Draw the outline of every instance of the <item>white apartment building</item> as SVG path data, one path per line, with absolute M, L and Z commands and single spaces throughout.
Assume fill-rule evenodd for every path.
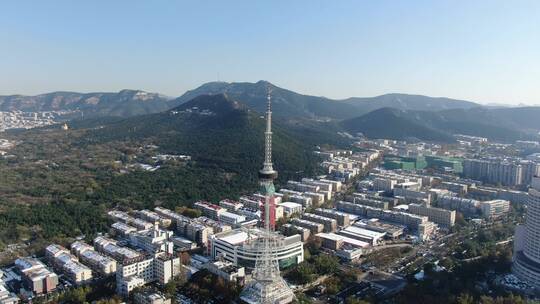
M 424 216 L 427 216 L 429 220 L 437 224 L 447 228 L 451 227 L 455 225 L 456 211 L 452 210 L 448 210 L 440 208 L 426 206 L 419 204 L 409 204 L 408 211 L 413 214 Z
M 219 221 L 229 225 L 237 225 L 241 223 L 246 221 L 246 217 L 245 216 L 234 213 L 227 211 L 220 213 L 219 217 Z
M 317 206 L 323 204 L 325 201 L 325 194 L 321 193 L 313 192 L 304 192 L 303 195 L 304 196 L 310 197 L 312 199 L 312 203 Z
M 9 291 L 6 286 L 4 281 L 0 278 L 0 304 L 15 304 L 20 302 L 20 299 L 13 293 L 9 292 Z
M 58 278 L 57 274 L 51 271 L 40 261 L 34 258 L 26 257 L 22 257 L 15 260 L 15 265 L 22 275 L 22 279 L 24 287 L 37 295 L 51 292 L 57 289 L 58 282 Z
M 99 236 L 94 239 L 94 245 L 97 251 L 105 254 L 115 259 L 121 263 L 126 263 L 127 261 L 138 260 L 142 259 L 142 254 L 129 248 L 118 246 L 116 241 L 102 236 Z
M 388 192 L 392 191 L 397 183 L 397 180 L 389 178 L 381 177 L 377 177 L 373 179 L 373 190 L 378 191 L 384 191 Z
M 194 207 L 199 210 L 201 210 L 203 214 L 211 219 L 218 221 L 221 213 L 226 212 L 226 209 L 217 205 L 202 201 L 201 201 L 194 203 Z
M 137 229 L 122 222 L 116 222 L 111 225 L 111 234 L 121 237 L 127 237 L 130 233 L 138 231 L 137 230 Z
M 93 271 L 102 275 L 107 276 L 115 273 L 116 271 L 117 264 L 116 260 L 101 254 L 94 250 L 94 247 L 80 241 L 77 241 L 71 244 L 71 250 L 80 260 L 84 264 L 88 265 Z
M 144 220 L 159 226 L 165 228 L 169 227 L 172 223 L 172 220 L 168 218 L 161 216 L 157 213 L 153 211 L 147 210 L 141 210 L 137 212 L 137 216 Z
M 156 257 L 147 257 L 143 259 L 119 265 L 116 276 L 117 286 L 117 291 L 120 295 L 127 296 L 134 288 L 142 286 L 152 282 L 156 282 L 162 285 L 167 284 L 171 279 L 180 274 L 181 267 L 179 258 L 163 254 Z
M 304 213 L 301 218 L 312 222 L 320 223 L 324 225 L 324 232 L 335 232 L 337 229 L 337 222 L 335 219 L 315 214 L 311 213 Z
M 213 261 L 215 262 L 210 262 L 203 265 L 205 269 L 223 279 L 228 282 L 237 282 L 242 283 L 245 277 L 245 267 L 237 266 L 230 262 L 226 261 Z
M 145 230 L 134 232 L 129 235 L 129 241 L 131 246 L 139 248 L 150 254 L 157 254 L 161 253 L 172 254 L 174 249 L 173 248 L 173 244 L 170 240 L 173 234 L 173 231 L 159 229 L 156 224 L 153 228 Z
M 219 206 L 220 206 L 226 209 L 230 212 L 236 212 L 236 211 L 244 206 L 244 204 L 240 202 L 234 201 L 228 199 L 224 199 L 219 202 Z
M 303 208 L 301 204 L 292 202 L 284 202 L 279 205 L 279 206 L 283 208 L 284 213 L 286 216 L 290 216 L 294 214 L 302 214 Z
M 500 217 L 505 215 L 506 214 L 510 211 L 510 202 L 506 200 L 493 200 L 489 201 L 484 201 L 480 202 L 480 209 L 482 214 L 484 218 L 489 219 L 500 218 Z
M 51 244 L 46 249 L 46 256 L 49 261 L 57 268 L 63 272 L 69 280 L 75 284 L 82 284 L 91 280 L 92 278 L 92 274 L 91 269 L 79 262 L 76 257 L 71 254 L 67 249 L 59 245 Z

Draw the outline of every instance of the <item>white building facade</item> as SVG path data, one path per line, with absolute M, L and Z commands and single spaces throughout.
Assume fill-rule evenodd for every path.
M 529 192 L 529 197 L 526 218 L 525 229 L 516 229 L 516 240 L 514 258 L 513 271 L 516 276 L 532 285 L 538 290 L 540 290 L 540 177 L 534 177 Z

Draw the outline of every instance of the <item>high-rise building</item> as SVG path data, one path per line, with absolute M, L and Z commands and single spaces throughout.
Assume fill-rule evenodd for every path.
M 523 168 L 521 164 L 499 159 L 495 160 L 466 159 L 463 163 L 463 174 L 465 177 L 475 179 L 494 184 L 500 184 L 506 186 L 513 186 L 520 185 L 524 181 L 523 176 Z
M 526 222 L 524 226 L 517 226 L 514 244 L 514 256 L 513 273 L 519 278 L 527 282 L 540 291 L 540 177 L 533 177 L 529 194 L 526 217 Z
M 463 172 L 464 176 L 475 179 L 482 180 L 488 180 L 488 174 L 490 163 L 488 160 L 466 159 L 463 163 Z
M 528 185 L 532 182 L 532 178 L 535 176 L 540 176 L 540 163 L 529 160 L 521 160 L 520 164 L 522 168 L 522 184 L 524 185 Z
M 490 169 L 488 179 L 491 183 L 499 183 L 506 186 L 513 186 L 521 184 L 522 180 L 522 165 L 516 164 L 509 162 L 502 162 L 498 161 L 490 163 Z
M 292 302 L 295 295 L 281 276 L 278 261 L 272 253 L 278 245 L 275 236 L 271 230 L 271 203 L 275 208 L 274 197 L 274 186 L 273 181 L 277 176 L 277 171 L 273 170 L 272 157 L 271 104 L 270 92 L 267 99 L 266 125 L 265 138 L 265 154 L 263 167 L 259 172 L 259 177 L 265 199 L 264 224 L 264 233 L 260 240 L 256 245 L 260 250 L 256 260 L 255 268 L 252 274 L 252 278 L 242 292 L 240 299 L 247 303 L 253 304 L 257 303 L 264 304 L 284 304 Z

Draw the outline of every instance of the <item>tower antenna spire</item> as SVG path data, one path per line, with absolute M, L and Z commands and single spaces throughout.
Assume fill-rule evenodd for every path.
M 264 158 L 263 168 L 259 172 L 259 178 L 261 179 L 261 183 L 266 180 L 270 180 L 272 181 L 277 178 L 277 171 L 273 169 L 272 156 L 272 116 L 271 99 L 271 95 L 272 91 L 270 86 L 268 86 L 267 99 L 267 107 L 265 115 L 266 119 L 265 141 Z
M 264 196 L 264 227 L 262 232 L 255 245 L 257 248 L 256 252 L 260 252 L 257 256 L 255 266 L 252 275 L 252 279 L 243 290 L 240 299 L 244 302 L 250 304 L 282 304 L 291 303 L 294 298 L 294 294 L 287 284 L 280 275 L 279 263 L 276 255 L 277 249 L 280 244 L 277 237 L 272 229 L 271 221 L 275 221 L 274 181 L 277 177 L 277 171 L 273 169 L 272 159 L 271 98 L 271 89 L 268 85 L 266 120 L 265 141 L 265 146 L 263 167 L 259 172 L 261 191 Z

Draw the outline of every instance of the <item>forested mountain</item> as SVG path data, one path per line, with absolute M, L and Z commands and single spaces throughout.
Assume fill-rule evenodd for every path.
M 167 110 L 171 107 L 168 97 L 155 93 L 151 93 L 138 90 L 123 90 L 116 93 L 87 93 L 65 92 L 56 92 L 32 96 L 15 95 L 5 96 L 0 96 L 0 111 L 11 111 L 15 110 L 31 112 L 44 111 L 82 111 L 85 117 L 106 116 L 120 116 L 125 117 L 159 112 Z
M 211 82 L 189 91 L 172 102 L 180 104 L 200 95 L 209 94 L 225 93 L 235 99 L 240 100 L 252 109 L 263 112 L 268 88 L 271 88 L 275 115 L 285 117 L 296 117 L 342 119 L 355 117 L 381 108 L 388 107 L 405 110 L 419 110 L 434 111 L 463 108 L 468 109 L 479 106 L 478 104 L 471 102 L 446 98 L 436 98 L 418 95 L 396 94 L 388 94 L 374 97 L 364 98 L 355 97 L 342 100 L 335 100 L 327 98 L 300 94 L 295 92 L 278 87 L 266 81 L 260 81 L 256 83 L 241 83 Z
M 266 81 L 260 81 L 256 83 L 246 83 L 248 82 L 236 83 L 214 82 L 204 84 L 196 89 L 187 92 L 172 102 L 180 104 L 200 95 L 223 93 L 235 100 L 240 100 L 250 108 L 261 113 L 265 110 L 266 101 L 269 87 L 272 93 L 273 112 L 275 116 L 282 117 L 322 118 L 339 119 L 346 117 L 350 117 L 351 113 L 357 112 L 357 107 L 326 98 L 299 94 L 295 92 L 278 87 Z
M 396 139 L 417 138 L 423 140 L 453 142 L 452 134 L 462 134 L 486 137 L 490 139 L 511 142 L 518 139 L 532 139 L 537 136 L 532 132 L 526 132 L 514 121 L 505 117 L 506 114 L 483 108 L 463 109 L 456 109 L 440 111 L 406 111 L 388 108 L 376 110 L 362 116 L 341 122 L 341 126 L 350 132 L 360 132 L 371 138 L 391 138 Z
M 524 107 L 517 107 L 503 108 L 491 109 L 490 112 L 496 117 L 504 121 L 509 124 L 513 124 L 516 128 L 527 130 L 532 130 L 538 132 L 540 129 L 540 107 L 536 106 L 528 106 Z
M 258 190 L 257 172 L 263 164 L 265 118 L 240 103 L 220 94 L 200 96 L 169 111 L 128 118 L 102 118 L 70 123 L 72 127 L 65 131 L 57 127 L 7 132 L 4 137 L 20 143 L 10 151 L 13 157 L 0 160 L 0 245 L 23 240 L 49 240 L 53 237 L 73 237 L 83 234 L 90 236 L 106 227 L 108 221 L 103 211 L 110 208 L 151 208 L 159 204 L 170 208 L 189 205 L 196 200 L 209 200 L 215 202 L 224 198 L 236 198 L 240 195 Z M 331 133 L 316 131 L 319 136 L 303 137 L 306 126 L 290 131 L 293 127 L 276 122 L 274 126 L 274 164 L 280 174 L 277 183 L 319 173 L 319 160 L 313 153 L 316 144 L 327 143 L 326 136 Z M 193 158 L 187 162 L 157 162 L 153 157 L 159 154 L 187 154 Z M 159 169 L 152 171 L 141 169 L 141 165 L 149 165 Z
M 540 129 L 540 107 L 503 107 L 499 108 L 485 107 L 473 102 L 442 97 L 438 98 L 419 95 L 397 94 L 387 94 L 375 97 L 363 98 L 354 97 L 343 100 L 334 100 L 327 98 L 299 94 L 273 85 L 265 80 L 254 83 L 237 83 L 215 82 L 208 83 L 186 93 L 172 102 L 180 104 L 198 95 L 224 93 L 236 100 L 240 100 L 252 109 L 263 113 L 268 89 L 272 90 L 275 116 L 295 121 L 298 125 L 305 124 L 316 125 L 316 129 L 324 125 L 316 121 L 332 121 L 336 124 L 327 124 L 324 128 L 329 127 L 335 132 L 337 125 L 351 132 L 362 132 L 371 137 L 404 138 L 411 137 L 427 140 L 451 140 L 450 136 L 457 133 L 487 137 L 494 140 L 512 141 L 518 139 L 534 138 Z M 405 134 L 405 129 L 413 133 Z
M 356 118 L 345 120 L 341 124 L 346 131 L 353 133 L 361 133 L 369 138 L 383 138 L 403 140 L 408 139 L 417 139 L 430 141 L 449 142 L 455 141 L 451 135 L 429 127 L 421 123 L 416 122 L 409 119 L 404 111 L 390 108 L 383 108 L 371 112 L 365 115 Z
M 221 94 L 216 95 L 203 95 L 166 112 L 135 117 L 111 123 L 101 128 L 90 131 L 84 140 L 95 143 L 118 140 L 127 141 L 134 141 L 151 140 L 153 144 L 158 145 L 163 153 L 191 155 L 196 160 L 209 164 L 214 164 L 224 169 L 233 170 L 249 175 L 254 178 L 259 167 L 263 160 L 264 132 L 264 119 L 261 115 L 246 108 L 246 106 Z M 277 168 L 284 178 L 293 176 L 297 171 L 305 170 L 314 171 L 315 159 L 312 155 L 314 146 L 288 134 L 285 129 L 275 123 L 274 132 L 274 155 Z
M 394 93 L 373 97 L 361 98 L 355 97 L 344 100 L 345 103 L 353 105 L 360 108 L 365 113 L 386 107 L 401 110 L 437 111 L 452 109 L 470 109 L 480 107 L 480 105 L 469 101 L 459 100 L 442 97 L 432 97 L 420 95 L 400 94 Z

